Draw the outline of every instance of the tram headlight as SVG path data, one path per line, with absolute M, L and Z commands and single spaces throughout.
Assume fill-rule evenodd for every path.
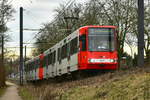
M 92 63 L 92 59 L 88 59 L 88 62 L 91 63 Z

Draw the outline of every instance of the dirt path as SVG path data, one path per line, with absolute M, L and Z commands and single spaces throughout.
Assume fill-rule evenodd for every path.
M 9 82 L 6 82 L 6 83 L 9 87 L 7 89 L 5 93 L 2 97 L 1 99 L 0 97 L 0 100 L 22 100 L 20 96 L 18 94 L 17 85 L 14 84 Z

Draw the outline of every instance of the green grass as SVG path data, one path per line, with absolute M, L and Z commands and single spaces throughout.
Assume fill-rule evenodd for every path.
M 31 95 L 30 91 L 29 91 L 25 88 L 24 87 L 20 87 L 19 90 L 19 94 L 22 98 L 24 100 L 38 100 L 33 96 Z
M 0 88 L 0 98 L 5 92 L 6 88 Z
M 53 83 L 37 86 L 28 85 L 23 87 L 20 87 L 19 91 L 20 95 L 23 99 L 24 100 L 71 100 L 150 100 L 150 69 L 148 66 L 147 68 L 141 69 L 138 68 L 133 70 L 123 70 L 117 71 L 113 73 L 107 73 L 103 75 L 92 77 L 86 79 L 68 82 L 60 83 Z
M 62 95 L 60 99 L 63 100 L 150 100 L 150 73 L 143 73 L 145 74 L 140 74 L 130 75 L 126 77 L 118 79 L 114 79 L 110 81 L 105 82 L 103 85 L 91 86 L 87 86 L 75 87 L 69 90 Z

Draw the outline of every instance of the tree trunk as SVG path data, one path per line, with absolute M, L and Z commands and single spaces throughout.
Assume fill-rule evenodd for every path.
M 0 62 L 0 88 L 6 86 L 5 81 L 5 72 L 4 67 L 1 61 Z

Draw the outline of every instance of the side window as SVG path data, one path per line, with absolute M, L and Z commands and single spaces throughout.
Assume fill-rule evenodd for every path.
M 33 62 L 31 62 L 31 72 L 33 68 Z
M 36 68 L 37 64 L 37 60 L 34 60 L 34 71 Z
M 47 66 L 46 65 L 46 57 L 44 55 L 43 63 L 43 67 Z
M 27 72 L 27 64 L 25 64 L 25 72 Z
M 40 62 L 40 67 L 43 67 L 44 63 L 44 59 L 41 59 Z
M 66 44 L 62 47 L 61 52 L 61 56 L 62 54 L 61 59 L 63 59 L 67 57 L 67 44 Z
M 86 35 L 84 35 L 86 34 L 82 35 L 79 37 L 80 43 L 80 50 L 82 51 L 86 51 L 87 47 L 86 46 Z
M 60 61 L 61 59 L 61 48 L 58 48 L 57 56 L 58 54 L 57 58 L 57 61 Z
M 48 65 L 52 64 L 52 53 L 51 53 L 49 54 L 48 55 Z
M 77 37 L 72 40 L 71 41 L 71 47 L 70 54 L 72 55 L 76 53 L 77 53 L 78 49 L 77 42 L 78 44 L 78 38 Z
M 71 56 L 70 55 L 71 49 L 71 44 L 69 44 L 72 42 L 70 42 L 68 43 L 67 44 L 67 57 Z
M 26 71 L 29 71 L 29 64 L 27 64 L 26 67 Z
M 47 64 L 49 65 L 50 60 L 49 55 L 48 53 L 47 58 Z
M 32 66 L 30 61 L 29 71 L 30 70 L 31 71 Z
M 48 67 L 48 55 L 46 55 L 46 67 Z
M 56 63 L 55 62 L 56 56 L 55 58 L 56 54 L 56 52 L 55 50 L 52 54 L 52 64 Z
M 35 64 L 34 68 L 37 69 L 38 65 L 38 60 L 35 60 Z
M 31 69 L 31 61 L 29 64 L 29 72 Z
M 30 64 L 28 62 L 28 71 L 30 71 Z
M 35 62 L 33 60 L 32 65 L 32 70 L 34 70 L 35 66 Z
M 38 58 L 36 67 L 37 69 L 40 65 L 40 60 Z
M 45 57 L 44 55 L 43 66 L 43 67 L 46 66 L 47 68 L 48 63 L 47 65 L 48 58 L 47 54 Z
M 31 71 L 32 66 L 30 61 L 29 66 L 29 71 Z
M 32 66 L 30 61 L 29 68 L 30 72 L 31 70 Z

